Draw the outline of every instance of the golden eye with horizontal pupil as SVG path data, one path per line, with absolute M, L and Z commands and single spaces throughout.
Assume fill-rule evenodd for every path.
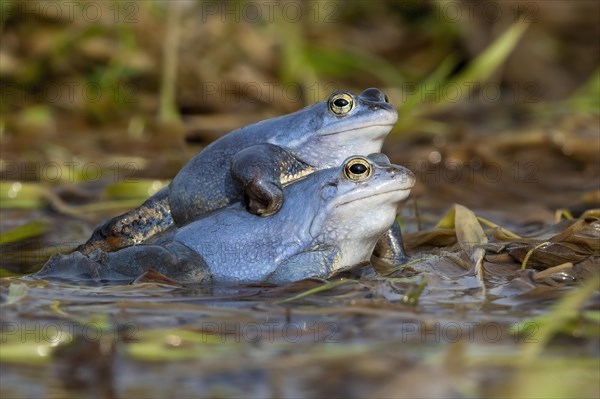
M 351 111 L 354 107 L 354 103 L 353 99 L 351 95 L 347 93 L 337 93 L 332 96 L 328 102 L 330 110 L 334 113 L 338 115 L 342 115 L 347 113 Z
M 347 162 L 344 168 L 344 174 L 348 179 L 353 180 L 361 180 L 366 178 L 370 176 L 372 172 L 372 168 L 370 163 L 366 159 L 362 158 L 353 158 Z

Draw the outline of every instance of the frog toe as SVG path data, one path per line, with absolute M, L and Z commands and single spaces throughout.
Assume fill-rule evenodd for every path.
M 408 257 L 404 253 L 400 253 L 393 256 L 377 256 L 373 254 L 370 260 L 372 265 L 377 269 L 382 268 L 382 269 L 387 268 L 391 268 L 403 265 L 408 261 Z
M 269 216 L 278 212 L 281 208 L 283 204 L 283 191 L 279 186 L 270 183 L 264 186 L 260 186 L 248 187 L 245 194 L 245 200 L 249 211 L 260 216 Z

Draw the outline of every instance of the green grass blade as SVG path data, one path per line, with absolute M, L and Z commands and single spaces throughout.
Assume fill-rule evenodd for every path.
M 415 92 L 409 95 L 406 100 L 398 109 L 400 130 L 405 130 L 409 126 L 413 126 L 412 120 L 416 117 L 443 109 L 456 103 L 459 97 L 469 96 L 475 88 L 477 83 L 482 83 L 488 80 L 513 51 L 526 29 L 528 25 L 519 21 L 509 28 L 486 49 L 480 54 L 460 73 L 451 79 L 450 75 L 457 64 L 456 56 L 451 55 L 445 59 L 435 71 L 418 85 Z M 429 97 L 435 99 L 428 107 L 424 107 L 423 103 Z
M 0 233 L 0 244 L 5 244 L 14 242 L 29 238 L 35 237 L 40 235 L 46 232 L 48 228 L 48 224 L 43 221 L 33 221 L 17 227 L 7 231 Z
M 292 297 L 281 300 L 274 301 L 278 303 L 288 302 L 303 298 L 310 295 L 320 292 L 326 291 L 342 285 L 351 284 L 357 283 L 353 280 L 339 280 L 337 281 L 327 282 L 327 283 L 303 292 Z
M 590 113 L 598 114 L 600 111 L 600 68 L 594 71 L 588 81 L 572 95 L 568 102 L 577 112 Z
M 513 51 L 528 26 L 526 23 L 518 22 L 505 31 L 502 35 L 467 66 L 462 73 L 457 76 L 456 81 L 458 83 L 475 82 L 473 81 L 482 82 L 488 79 L 507 58 Z
M 535 337 L 535 341 L 523 345 L 522 354 L 522 360 L 526 361 L 531 360 L 539 355 L 554 335 L 560 331 L 564 325 L 577 316 L 577 309 L 581 307 L 599 288 L 600 284 L 600 274 L 596 274 L 595 276 L 587 281 L 580 287 L 571 291 L 562 298 L 549 314 L 537 319 L 539 329 Z

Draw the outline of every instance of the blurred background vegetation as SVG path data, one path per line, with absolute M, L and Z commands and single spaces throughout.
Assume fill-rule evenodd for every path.
M 383 90 L 398 109 L 400 120 L 383 148 L 393 161 L 408 166 L 419 179 L 401 216 L 406 237 L 435 225 L 455 201 L 474 210 L 477 215 L 525 236 L 560 219 L 570 219 L 600 205 L 600 3 L 596 0 L 500 0 L 182 1 L 0 1 L 0 277 L 36 271 L 53 253 L 70 251 L 87 238 L 95 223 L 135 206 L 167 183 L 187 160 L 211 141 L 234 129 L 265 118 L 295 111 L 342 88 L 356 92 L 375 86 Z M 200 363 L 183 362 L 148 378 L 148 363 L 107 362 L 123 351 L 89 348 L 96 340 L 48 358 L 37 342 L 8 342 L 1 351 L 6 360 L 26 363 L 44 360 L 71 365 L 64 375 L 3 366 L 8 387 L 40 397 L 39 384 L 87 384 L 87 389 L 112 390 L 115 385 L 134 386 L 135 397 L 172 394 L 173 386 L 199 394 L 213 371 L 251 368 L 251 374 L 225 374 L 227 386 L 244 377 L 255 388 L 268 378 L 274 397 L 282 397 L 282 387 L 307 385 L 309 392 L 345 392 L 348 397 L 374 391 L 373 397 L 411 396 L 500 397 L 598 397 L 597 305 L 583 314 L 574 311 L 597 291 L 598 275 L 579 290 L 573 290 L 547 317 L 532 320 L 541 328 L 538 345 L 503 336 L 512 346 L 461 345 L 413 340 L 384 344 L 405 328 L 404 319 L 437 322 L 462 318 L 510 323 L 538 316 L 553 293 L 565 290 L 556 281 L 520 302 L 481 306 L 471 287 L 457 284 L 453 272 L 448 277 L 427 280 L 429 308 L 402 308 L 404 283 L 422 293 L 425 279 L 412 286 L 401 276 L 343 291 L 289 309 L 260 303 L 231 314 L 207 301 L 211 320 L 273 320 L 302 320 L 312 309 L 341 323 L 345 345 L 274 346 L 268 356 L 252 357 L 261 346 L 243 341 L 242 349 L 205 344 L 196 324 L 206 308 L 171 301 L 172 292 L 141 285 L 137 294 L 154 298 L 125 302 L 119 287 L 114 301 L 97 306 L 98 292 L 83 291 L 73 294 L 16 284 L 2 293 L 8 304 L 29 298 L 15 307 L 3 308 L 3 316 L 16 321 L 112 314 L 114 309 L 142 326 L 137 360 L 200 357 Z M 583 244 L 598 241 L 589 212 L 589 236 L 574 235 L 558 254 L 574 264 L 582 253 L 590 258 L 578 265 L 591 276 L 598 271 L 597 247 L 580 249 Z M 488 263 L 492 284 L 524 281 L 512 261 L 504 268 Z M 538 356 L 552 335 L 561 329 L 573 341 L 559 340 L 562 351 Z M 442 273 L 452 270 L 441 256 L 434 268 Z M 183 336 L 181 348 L 164 338 Z M 213 390 L 215 397 L 227 397 L 227 391 Z M 184 330 L 174 332 L 174 316 Z M 557 260 L 540 249 L 541 259 Z M 102 368 L 114 369 L 114 382 Z M 268 295 L 287 296 L 287 291 L 274 292 Z M 306 380 L 298 370 L 310 371 Z M 168 303 L 152 302 L 164 296 Z M 190 300 L 203 295 L 193 291 Z M 434 249 L 446 249 L 447 241 Z

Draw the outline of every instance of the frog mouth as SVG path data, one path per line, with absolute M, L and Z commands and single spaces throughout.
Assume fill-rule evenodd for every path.
M 393 124 L 381 124 L 377 125 L 368 125 L 356 128 L 352 128 L 343 130 L 340 130 L 329 133 L 322 134 L 321 136 L 331 136 L 353 131 L 358 131 L 363 130 L 368 128 L 385 127 L 389 128 L 391 131 L 391 128 L 395 125 Z
M 339 207 L 344 206 L 350 203 L 363 200 L 368 199 L 379 196 L 392 193 L 403 192 L 401 191 L 407 192 L 407 197 L 410 190 L 410 189 L 413 186 L 406 188 L 392 189 L 387 191 L 381 192 L 374 194 L 360 197 L 351 199 L 347 201 L 340 203 L 335 206 L 336 208 Z

